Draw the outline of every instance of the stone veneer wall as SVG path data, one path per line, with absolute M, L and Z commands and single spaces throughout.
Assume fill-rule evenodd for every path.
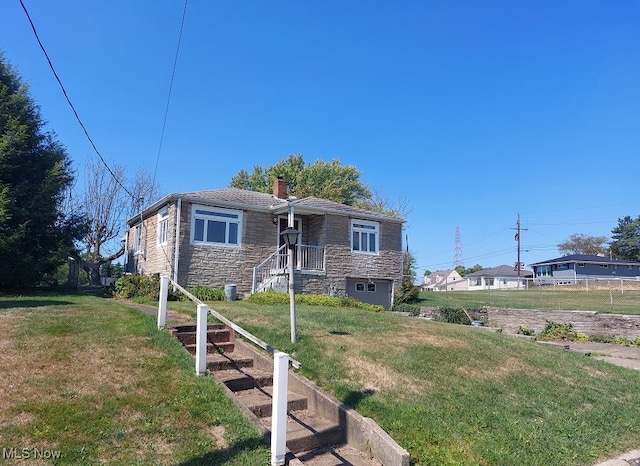
M 251 292 L 253 275 L 253 268 L 275 251 L 277 228 L 273 223 L 273 213 L 267 212 L 243 211 L 242 245 L 238 247 L 207 245 L 195 245 L 191 243 L 187 229 L 190 225 L 191 219 L 191 204 L 183 203 L 183 220 L 181 226 L 181 239 L 178 281 L 181 285 L 189 287 L 199 285 L 211 287 L 223 287 L 230 284 L 234 284 L 238 295 L 242 296 Z
M 169 230 L 166 244 L 158 244 L 157 238 L 158 230 L 158 221 L 157 212 L 145 218 L 143 222 L 142 253 L 135 254 L 131 251 L 127 251 L 128 257 L 126 271 L 131 273 L 171 275 L 173 270 L 172 266 L 174 258 L 175 232 L 175 219 L 177 211 L 176 203 L 168 204 L 169 212 Z M 135 226 L 127 230 L 127 246 L 131 250 L 134 243 L 135 231 Z
M 504 332 L 517 333 L 520 326 L 522 325 L 534 330 L 538 333 L 543 329 L 547 321 L 562 323 L 571 323 L 576 332 L 592 336 L 620 336 L 632 339 L 640 338 L 640 316 L 613 314 L 605 314 L 588 311 L 561 311 L 518 309 L 503 309 L 487 308 L 488 326 L 502 328 Z

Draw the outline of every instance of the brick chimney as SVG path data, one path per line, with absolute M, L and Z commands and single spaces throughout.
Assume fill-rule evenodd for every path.
M 286 183 L 283 178 L 284 177 L 279 176 L 274 182 L 273 189 L 273 193 L 274 197 L 281 199 L 287 199 L 288 196 L 287 191 L 287 187 Z

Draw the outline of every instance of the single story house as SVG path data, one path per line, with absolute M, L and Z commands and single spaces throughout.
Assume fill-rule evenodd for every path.
M 617 259 L 601 255 L 594 255 L 574 254 L 532 264 L 535 285 L 548 284 L 573 284 L 590 279 L 633 279 L 640 280 L 640 262 Z
M 424 283 L 420 285 L 421 291 L 452 291 L 461 288 L 466 289 L 466 282 L 455 269 L 449 269 L 445 270 L 441 270 L 433 272 L 428 275 L 425 275 L 424 279 Z
M 485 268 L 481 270 L 467 274 L 464 278 L 468 280 L 468 291 L 494 289 L 523 289 L 527 288 L 527 280 L 533 278 L 533 272 L 525 270 L 522 266 L 519 271 L 517 266 L 502 265 L 490 268 Z
M 298 199 L 288 196 L 285 182 L 279 179 L 274 182 L 273 195 L 234 188 L 227 188 L 166 195 L 129 220 L 126 238 L 126 271 L 130 273 L 167 275 L 183 287 L 205 286 L 214 287 L 236 286 L 237 295 L 244 296 L 269 289 L 287 291 L 287 248 L 280 233 L 289 226 L 300 231 L 294 253 L 294 280 L 297 293 L 349 295 L 361 301 L 391 307 L 394 289 L 402 281 L 402 235 L 403 219 L 361 209 L 314 197 Z

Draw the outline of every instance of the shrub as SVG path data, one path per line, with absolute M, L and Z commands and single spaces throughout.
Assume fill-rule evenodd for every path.
M 225 293 L 224 289 L 220 288 L 211 288 L 199 285 L 188 289 L 189 292 L 197 298 L 203 301 L 221 301 L 225 300 Z
M 296 294 L 295 298 L 297 303 L 302 304 L 332 307 L 343 307 L 358 308 L 368 310 L 375 312 L 381 312 L 385 310 L 382 306 L 364 303 L 351 297 L 333 297 L 324 295 Z M 252 294 L 248 299 L 250 302 L 258 304 L 272 304 L 283 305 L 289 303 L 289 294 L 270 290 L 265 292 Z
M 432 312 L 432 319 L 435 321 L 458 324 L 467 325 L 472 324 L 468 317 L 463 308 L 456 308 L 442 307 Z
M 573 330 L 573 325 L 570 323 L 559 323 L 550 321 L 546 321 L 544 329 L 540 332 L 539 337 L 544 339 L 553 340 L 567 340 L 574 341 L 578 338 L 578 334 Z
M 145 298 L 156 301 L 159 299 L 160 280 L 158 274 L 150 276 L 140 275 L 126 275 L 118 279 L 114 285 L 114 295 L 118 297 L 129 299 L 134 298 Z
M 420 314 L 421 310 L 421 306 L 413 304 L 405 303 L 396 303 L 398 304 L 394 304 L 393 311 L 398 312 L 404 312 L 408 313 L 413 316 L 416 316 Z
M 535 334 L 535 330 L 532 329 L 524 325 L 520 325 L 517 333 L 520 334 L 527 336 L 532 336 Z

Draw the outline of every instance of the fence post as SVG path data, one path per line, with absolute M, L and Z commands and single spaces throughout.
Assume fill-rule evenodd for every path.
M 202 375 L 206 374 L 207 366 L 206 362 L 207 350 L 206 346 L 207 340 L 207 318 L 209 309 L 206 304 L 197 304 L 197 317 L 196 340 L 196 353 L 195 357 L 196 361 L 196 371 L 197 375 Z
M 272 411 L 271 444 L 271 466 L 285 465 L 286 445 L 287 409 L 288 374 L 289 362 L 289 355 L 278 351 L 274 355 L 273 392 Z
M 160 279 L 160 286 L 159 303 L 157 321 L 157 326 L 159 330 L 165 327 L 166 321 L 167 307 L 168 291 L 169 277 L 163 276 Z

